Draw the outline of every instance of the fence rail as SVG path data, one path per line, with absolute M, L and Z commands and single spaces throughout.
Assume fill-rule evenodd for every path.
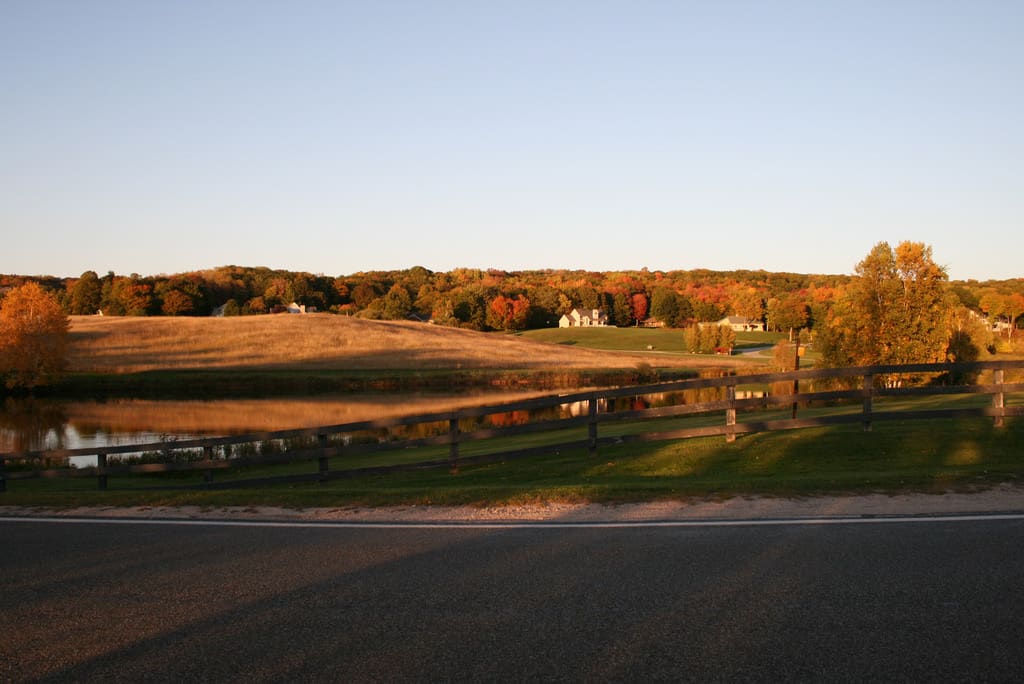
M 257 483 L 327 480 L 361 474 L 444 467 L 456 471 L 460 465 L 584 447 L 594 455 L 600 446 L 614 443 L 659 441 L 724 435 L 728 442 L 743 434 L 857 423 L 869 430 L 875 421 L 933 419 L 974 416 L 991 417 L 996 428 L 1003 426 L 1005 417 L 1024 415 L 1024 405 L 1006 406 L 1006 395 L 1024 392 L 1024 382 L 1004 383 L 1005 372 L 1024 369 L 1024 360 L 960 364 L 886 365 L 764 373 L 695 379 L 548 396 L 509 403 L 462 408 L 458 410 L 308 428 L 252 433 L 222 437 L 88 448 L 0 453 L 0 491 L 5 491 L 8 481 L 31 478 L 96 477 L 99 489 L 106 489 L 111 475 L 202 471 L 206 487 L 242 486 Z M 983 394 L 992 395 L 991 406 L 875 411 L 874 399 L 878 398 Z M 447 458 L 336 470 L 330 470 L 330 459 L 433 446 L 447 448 Z M 724 389 L 725 398 L 632 410 L 600 411 L 601 404 L 618 399 Z M 714 414 L 724 413 L 724 422 L 693 427 L 600 435 L 600 425 Z M 270 477 L 213 482 L 213 473 L 237 467 L 316 461 L 316 471 Z M 581 414 L 508 426 L 477 427 L 471 421 L 500 414 L 568 406 L 586 407 Z M 556 439 L 534 446 L 505 446 L 484 454 L 462 455 L 463 444 L 552 432 Z M 443 425 L 440 435 L 361 442 L 352 438 L 355 434 L 429 425 Z M 946 374 L 947 378 L 991 373 L 992 380 L 983 384 L 934 384 L 907 386 L 900 380 L 925 374 Z M 737 397 L 737 387 L 765 385 L 791 383 L 790 392 L 751 398 Z M 740 411 L 763 411 L 794 406 L 792 418 L 737 421 Z M 806 392 L 795 391 L 801 384 L 812 380 L 850 383 L 853 387 Z M 814 403 L 834 405 L 835 413 L 800 418 L 794 408 Z M 97 466 L 88 468 L 48 467 L 77 456 L 96 456 Z M 131 454 L 163 454 L 162 463 L 117 463 L 117 457 Z M 301 445 L 279 453 L 266 445 L 295 441 Z M 176 463 L 175 455 L 193 453 L 194 459 Z

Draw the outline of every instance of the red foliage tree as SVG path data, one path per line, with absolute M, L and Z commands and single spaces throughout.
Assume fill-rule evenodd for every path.
M 648 300 L 646 294 L 642 293 L 633 294 L 631 300 L 633 318 L 639 323 L 647 318 L 648 308 Z

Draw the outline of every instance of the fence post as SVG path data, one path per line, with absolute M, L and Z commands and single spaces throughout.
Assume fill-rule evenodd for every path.
M 873 388 L 874 384 L 874 375 L 869 373 L 864 375 L 863 380 L 863 431 L 872 431 L 872 424 L 871 420 Z
M 598 399 L 596 393 L 588 399 L 588 415 L 589 419 L 588 426 L 588 446 L 589 454 L 592 458 L 597 455 L 598 419 Z
M 107 463 L 107 454 L 101 451 L 97 453 L 98 490 L 106 490 L 108 483 L 108 477 L 106 473 Z
M 0 493 L 6 492 L 6 459 L 0 458 Z
M 792 411 L 791 415 L 792 419 L 796 419 L 798 415 L 798 401 L 796 398 L 799 392 L 799 378 L 794 376 L 793 385 L 793 390 L 794 400 L 792 406 Z M 794 371 L 800 371 L 800 342 L 798 337 L 795 348 Z
M 324 433 L 318 433 L 317 436 L 320 453 L 318 460 L 318 466 L 319 482 L 323 483 L 328 481 L 329 461 L 327 454 L 328 444 L 328 436 Z
M 994 371 L 994 382 L 998 387 L 998 391 L 993 396 L 993 408 L 998 412 L 994 419 L 994 427 L 999 428 L 1004 427 L 1004 423 L 1005 395 L 1003 391 L 1004 377 L 1004 372 L 1001 368 Z
M 726 409 L 726 427 L 736 426 L 736 410 L 735 406 L 736 396 L 736 384 L 731 384 L 726 386 L 726 399 L 730 403 L 730 407 Z M 732 431 L 726 432 L 726 439 L 727 443 L 736 441 L 736 434 Z
M 213 447 L 210 445 L 203 445 L 203 456 L 205 461 L 209 462 L 213 460 Z M 203 474 L 203 481 L 208 484 L 213 482 L 213 472 L 212 468 L 207 468 Z
M 458 418 L 453 416 L 449 420 L 449 452 L 450 474 L 458 474 L 459 440 L 460 431 Z

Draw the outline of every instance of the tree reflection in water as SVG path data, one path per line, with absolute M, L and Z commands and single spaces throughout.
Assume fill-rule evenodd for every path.
M 0 452 L 14 452 L 45 449 L 56 449 L 65 448 L 65 429 L 68 419 L 63 406 L 60 402 L 30 398 L 7 398 L 3 400 L 0 416 Z

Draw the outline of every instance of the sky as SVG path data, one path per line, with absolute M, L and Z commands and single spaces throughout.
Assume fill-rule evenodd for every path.
M 846 274 L 879 242 L 926 242 L 953 279 L 1024 278 L 1024 3 L 1013 0 L 710 1 L 494 0 L 441 1 L 3 0 L 0 11 L 0 273 L 76 276 L 86 270 L 154 275 L 236 264 L 338 275 L 421 266 L 440 272 L 454 268 L 627 270 L 739 269 Z

